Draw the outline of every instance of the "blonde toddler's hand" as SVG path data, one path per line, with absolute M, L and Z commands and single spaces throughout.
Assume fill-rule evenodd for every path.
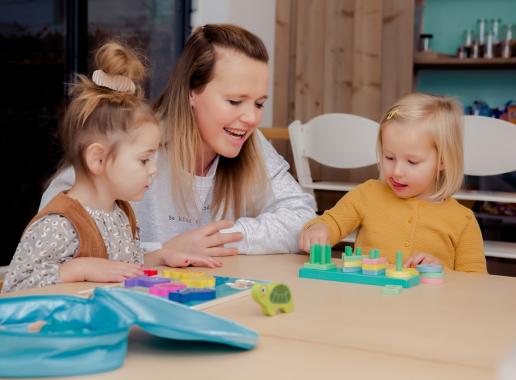
M 420 264 L 441 264 L 439 260 L 430 254 L 424 252 L 420 252 L 415 254 L 408 258 L 404 264 L 404 267 L 413 268 Z
M 329 228 L 326 224 L 322 223 L 315 223 L 302 232 L 300 236 L 300 249 L 308 253 L 310 252 L 310 247 L 315 244 L 319 244 L 324 245 L 330 244 L 330 232 Z

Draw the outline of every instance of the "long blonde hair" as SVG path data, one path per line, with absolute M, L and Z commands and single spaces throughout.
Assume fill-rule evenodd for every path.
M 171 168 L 172 196 L 180 201 L 179 207 L 187 214 L 192 206 L 197 206 L 193 202 L 196 156 L 201 144 L 201 138 L 189 100 L 189 96 L 192 91 L 201 92 L 212 79 L 217 56 L 215 48 L 226 48 L 261 62 L 268 63 L 268 55 L 264 44 L 258 37 L 246 30 L 237 26 L 228 24 L 210 24 L 196 29 L 187 41 L 184 50 L 171 75 L 167 86 L 155 106 L 158 115 L 163 121 L 162 142 L 168 151 Z M 220 156 L 216 173 L 211 210 L 213 217 L 220 212 L 223 218 L 232 210 L 235 219 L 243 215 L 256 216 L 260 211 L 268 185 L 268 181 L 259 141 L 254 132 L 245 142 L 238 156 L 231 158 Z
M 463 120 L 463 109 L 460 103 L 453 98 L 420 93 L 412 93 L 401 98 L 389 109 L 381 119 L 377 142 L 377 151 L 379 168 L 381 174 L 382 138 L 382 131 L 389 123 L 420 124 L 431 133 L 437 153 L 437 159 L 443 169 L 437 168 L 435 175 L 435 190 L 430 199 L 441 201 L 450 197 L 461 188 L 464 175 Z
M 65 168 L 72 165 L 77 174 L 89 174 L 84 155 L 85 149 L 98 137 L 112 137 L 108 157 L 114 157 L 119 140 L 116 136 L 122 135 L 141 122 L 159 123 L 151 107 L 143 98 L 141 83 L 145 77 L 145 69 L 141 61 L 133 50 L 119 42 L 112 41 L 100 46 L 95 55 L 95 67 L 109 76 L 119 75 L 130 79 L 135 87 L 134 92 L 124 92 L 98 85 L 84 75 L 78 75 L 76 82 L 71 85 L 72 100 L 67 108 L 64 119 L 58 130 L 58 134 L 63 150 L 63 158 L 58 173 Z

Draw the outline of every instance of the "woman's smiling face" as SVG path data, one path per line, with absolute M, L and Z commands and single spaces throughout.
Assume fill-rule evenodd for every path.
M 216 48 L 217 59 L 213 71 L 213 77 L 200 93 L 193 91 L 190 95 L 190 101 L 202 141 L 200 146 L 201 151 L 197 153 L 198 162 L 210 163 L 218 154 L 232 159 L 238 155 L 244 143 L 259 125 L 263 116 L 263 106 L 267 98 L 269 69 L 266 63 L 250 58 L 243 54 L 229 49 L 221 48 Z

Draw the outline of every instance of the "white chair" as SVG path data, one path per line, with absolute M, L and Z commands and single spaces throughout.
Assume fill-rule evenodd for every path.
M 472 176 L 487 176 L 508 173 L 516 170 L 516 125 L 503 120 L 480 116 L 473 116 L 465 115 L 464 144 L 465 174 Z M 516 203 L 516 193 L 512 192 L 472 190 L 461 190 L 455 194 L 455 198 L 464 200 L 483 201 L 489 201 L 505 203 Z M 516 259 L 516 244 L 496 241 L 484 241 L 486 256 L 510 258 Z
M 354 169 L 373 165 L 377 162 L 375 143 L 377 136 L 379 124 L 369 119 L 355 115 L 347 114 L 333 113 L 318 116 L 303 124 L 299 121 L 295 121 L 289 125 L 288 129 L 298 181 L 304 190 L 313 194 L 313 190 L 349 191 L 358 183 L 344 182 L 314 181 L 310 169 L 309 158 L 326 166 L 341 169 Z M 352 243 L 355 239 L 355 232 L 343 239 Z
M 335 182 L 313 181 L 309 163 L 309 158 L 328 167 L 343 169 L 351 169 L 369 166 L 377 163 L 375 143 L 379 127 L 378 123 L 366 118 L 349 114 L 331 113 L 318 116 L 303 124 L 299 121 L 292 122 L 288 128 L 298 180 L 302 188 L 309 192 L 316 190 L 350 191 L 356 184 L 347 182 Z

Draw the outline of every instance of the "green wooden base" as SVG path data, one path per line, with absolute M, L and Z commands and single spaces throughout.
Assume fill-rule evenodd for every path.
M 337 268 L 326 270 L 312 269 L 303 267 L 299 269 L 299 278 L 307 278 L 331 281 L 355 283 L 380 286 L 389 285 L 400 285 L 405 288 L 409 288 L 418 285 L 420 282 L 420 276 L 416 276 L 409 279 L 399 279 L 386 277 L 385 275 L 378 276 L 368 275 L 364 275 L 360 273 L 348 273 L 342 272 L 341 268 Z

